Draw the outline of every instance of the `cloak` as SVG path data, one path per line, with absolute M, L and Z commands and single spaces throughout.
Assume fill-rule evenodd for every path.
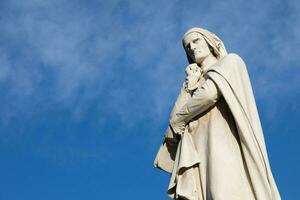
M 250 81 L 246 67 L 242 59 L 237 54 L 228 54 L 209 69 L 206 74 L 215 84 L 220 92 L 232 114 L 237 130 L 240 146 L 247 172 L 249 181 L 255 200 L 281 200 L 280 196 L 270 168 L 266 147 L 253 93 Z M 180 137 L 173 131 L 170 125 L 167 130 L 162 144 L 160 147 L 154 162 L 154 166 L 172 174 L 168 192 L 171 198 L 176 198 L 176 193 L 183 193 L 180 195 L 188 199 L 194 199 L 191 194 L 194 191 L 186 191 L 186 188 L 181 187 L 182 170 L 190 169 L 187 172 L 191 173 L 196 165 L 201 164 L 201 159 L 197 154 L 197 149 L 194 148 L 193 139 L 187 131 Z M 204 195 L 203 199 L 207 199 Z

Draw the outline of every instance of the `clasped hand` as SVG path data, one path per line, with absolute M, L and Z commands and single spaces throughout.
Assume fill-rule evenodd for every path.
M 189 64 L 186 68 L 185 72 L 187 76 L 186 79 L 186 88 L 188 91 L 192 91 L 196 89 L 198 85 L 197 84 L 202 74 L 202 71 L 200 67 L 195 63 L 191 64 Z

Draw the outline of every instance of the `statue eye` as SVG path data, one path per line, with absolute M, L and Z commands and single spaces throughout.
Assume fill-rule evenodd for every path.
M 195 43 L 196 43 L 200 41 L 200 38 L 198 38 L 193 41 Z
M 190 45 L 191 47 L 190 43 L 185 47 L 190 50 Z

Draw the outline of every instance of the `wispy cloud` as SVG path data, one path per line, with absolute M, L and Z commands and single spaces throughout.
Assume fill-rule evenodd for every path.
M 0 58 L 0 81 L 8 87 L 2 93 L 7 99 L 7 104 L 19 104 L 20 109 L 8 112 L 2 107 L 2 119 L 16 116 L 19 111 L 25 112 L 37 103 L 46 104 L 42 102 L 47 98 L 47 106 L 60 106 L 68 109 L 78 121 L 84 118 L 91 106 L 95 106 L 99 112 L 99 121 L 105 121 L 107 117 L 119 117 L 124 127 L 131 129 L 148 119 L 159 127 L 161 121 L 166 119 L 184 78 L 183 70 L 187 63 L 181 44 L 181 37 L 185 30 L 194 26 L 203 26 L 218 34 L 224 41 L 229 50 L 241 54 L 247 62 L 259 101 L 270 97 L 265 95 L 279 87 L 287 92 L 292 92 L 298 90 L 299 81 L 295 77 L 300 59 L 296 55 L 300 52 L 297 46 L 299 42 L 299 17 L 296 0 L 285 3 L 280 1 L 270 2 L 253 1 L 250 3 L 234 0 L 228 2 L 210 1 L 197 2 L 163 1 L 152 2 L 142 1 L 119 1 L 82 3 L 75 1 L 37 1 L 12 1 L 3 5 L 15 14 L 2 13 L 1 27 L 2 43 L 1 48 L 4 53 Z M 280 74 L 289 74 L 293 71 L 293 75 L 283 75 L 289 77 L 289 82 L 274 80 L 273 74 Z M 111 110 L 109 112 L 101 107 L 104 105 Z M 280 10 L 281 15 L 279 18 L 276 10 Z M 23 101 L 15 101 L 16 96 Z M 132 110 L 139 111 L 132 114 Z

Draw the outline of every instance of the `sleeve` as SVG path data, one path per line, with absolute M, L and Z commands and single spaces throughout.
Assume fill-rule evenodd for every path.
M 179 94 L 174 105 L 172 110 L 170 114 L 170 122 L 174 117 L 175 119 L 176 115 L 182 107 L 186 104 L 187 100 L 191 98 L 191 94 L 186 90 L 186 82 L 184 82 L 181 89 Z M 174 135 L 174 130 L 171 129 L 173 128 L 169 125 L 166 130 L 165 133 L 165 138 L 172 139 L 178 140 L 176 138 L 176 135 Z
M 186 82 L 184 82 L 180 91 L 180 93 L 177 98 L 173 108 L 171 112 L 170 117 L 171 118 L 178 113 L 179 110 L 186 104 L 187 100 L 191 98 L 191 94 L 186 90 Z
M 214 105 L 218 100 L 221 94 L 220 93 L 217 88 L 215 84 L 211 79 L 207 78 L 203 84 L 193 93 L 193 96 L 189 98 L 186 102 L 173 116 L 170 121 L 170 125 L 174 132 L 181 134 L 183 133 L 186 125 L 191 120 L 198 115 L 206 111 Z

